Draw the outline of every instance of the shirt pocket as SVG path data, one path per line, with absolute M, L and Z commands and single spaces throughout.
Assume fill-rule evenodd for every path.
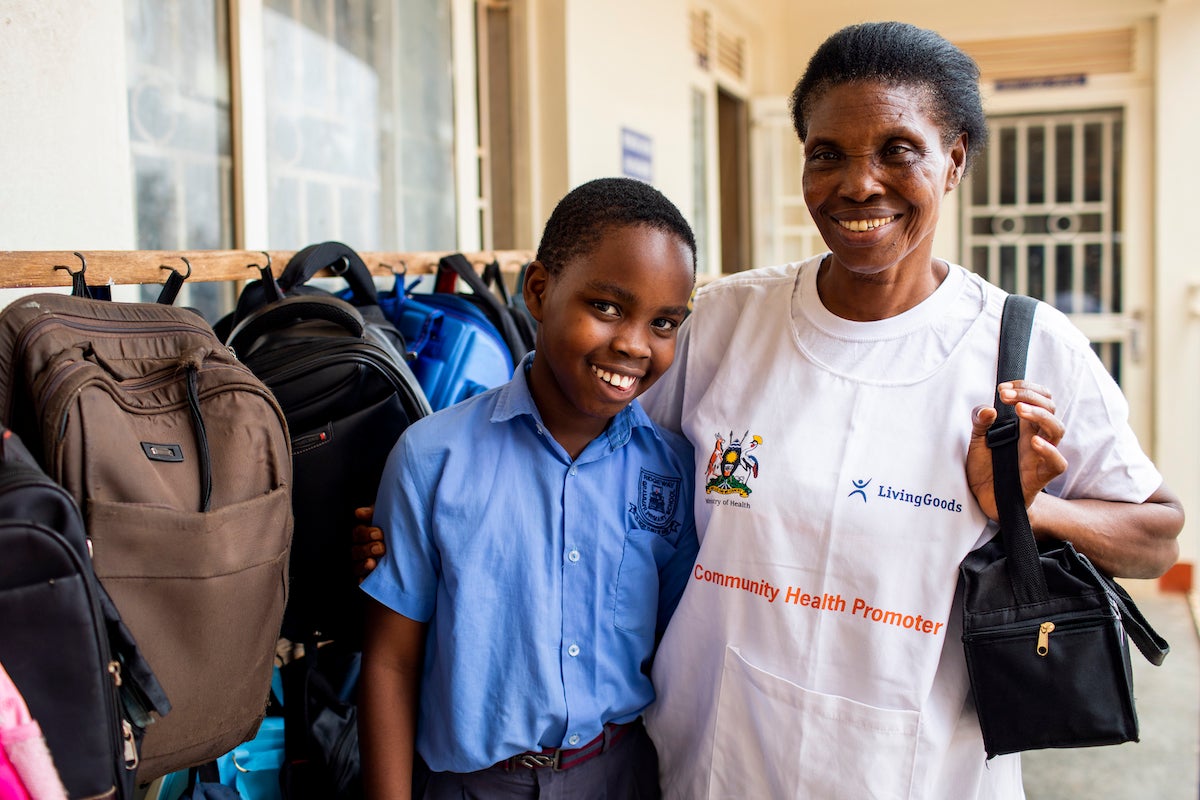
M 841 697 L 811 691 L 748 663 L 736 647 L 726 648 L 716 721 L 709 798 L 740 798 L 744 797 L 908 800 L 911 791 L 920 718 L 919 711 L 882 709 Z
M 635 528 L 627 531 L 615 588 L 614 626 L 623 631 L 641 636 L 653 636 L 656 628 L 659 605 L 659 564 L 667 561 L 674 548 L 663 536 L 653 532 Z

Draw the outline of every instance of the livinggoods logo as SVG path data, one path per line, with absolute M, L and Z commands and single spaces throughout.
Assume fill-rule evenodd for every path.
M 902 488 L 898 488 L 880 483 L 874 496 L 880 499 L 895 502 L 910 504 L 918 508 L 927 507 L 949 511 L 955 513 L 961 513 L 963 509 L 962 503 L 956 499 L 940 497 L 930 492 L 923 493 Z M 866 489 L 871 482 L 870 478 L 862 480 L 851 480 L 853 489 L 848 496 L 856 496 L 867 502 L 868 494 Z

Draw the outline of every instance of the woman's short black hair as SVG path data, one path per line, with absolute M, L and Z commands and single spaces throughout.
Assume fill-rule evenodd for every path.
M 589 181 L 573 189 L 558 202 L 545 226 L 536 256 L 550 275 L 558 274 L 567 263 L 590 252 L 598 245 L 605 230 L 614 226 L 644 225 L 675 235 L 691 251 L 693 272 L 696 266 L 696 243 L 692 229 L 677 207 L 658 190 L 644 182 L 630 178 L 612 177 Z
M 791 96 L 791 110 L 794 127 L 802 143 L 807 137 L 807 116 L 815 102 L 834 86 L 861 81 L 881 81 L 891 85 L 912 87 L 924 90 L 930 98 L 928 111 L 943 133 L 943 144 L 948 146 L 962 133 L 968 134 L 967 165 L 982 151 L 987 139 L 987 127 L 979 91 L 979 69 L 973 59 L 936 32 L 900 22 L 872 22 L 848 26 L 830 36 L 815 52 Z

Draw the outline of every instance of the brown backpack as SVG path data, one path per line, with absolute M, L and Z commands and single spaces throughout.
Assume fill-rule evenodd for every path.
M 222 344 L 204 320 L 190 310 L 157 304 L 104 302 L 52 293 L 22 297 L 0 313 L 0 420 L 19 434 L 51 476 L 72 494 L 82 510 L 96 574 L 114 602 L 170 700 L 172 712 L 148 727 L 136 780 L 140 782 L 215 758 L 253 735 L 266 709 L 277 638 L 287 595 L 288 561 L 293 525 L 291 505 L 291 460 L 285 419 L 271 392 Z

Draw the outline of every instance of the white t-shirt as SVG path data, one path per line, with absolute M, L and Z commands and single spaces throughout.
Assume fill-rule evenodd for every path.
M 655 420 L 688 436 L 696 455 L 696 520 L 701 548 L 691 579 L 654 661 L 653 676 L 658 698 L 646 717 L 660 757 L 666 798 L 1022 798 L 1019 757 L 985 758 L 962 656 L 960 612 L 955 602 L 958 565 L 966 554 L 995 533 L 967 486 L 964 467 L 972 407 L 992 404 L 1003 292 L 955 265 L 935 293 L 916 307 L 886 320 L 852 323 L 826 311 L 815 289 L 820 256 L 806 262 L 742 273 L 700 289 L 677 351 L 676 364 L 642 400 Z M 1050 389 L 1068 432 L 1060 448 L 1071 465 L 1048 489 L 1061 495 L 1142 502 L 1162 481 L 1128 427 L 1126 402 L 1082 335 L 1061 313 L 1043 305 L 1035 318 L 1025 376 Z

